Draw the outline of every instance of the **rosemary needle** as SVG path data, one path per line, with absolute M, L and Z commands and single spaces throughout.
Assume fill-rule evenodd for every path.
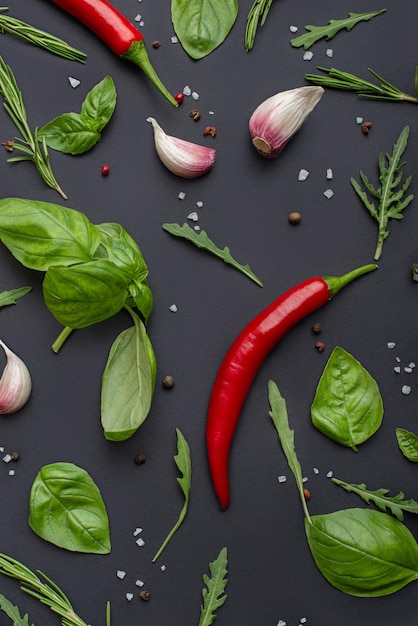
M 254 2 L 250 9 L 247 18 L 245 34 L 245 48 L 246 52 L 250 51 L 253 47 L 257 31 L 259 25 L 263 26 L 266 20 L 273 1 L 274 0 L 254 0 Z
M 57 181 L 52 171 L 47 147 L 45 139 L 40 142 L 38 138 L 38 128 L 32 133 L 28 123 L 26 110 L 21 93 L 18 86 L 14 75 L 11 69 L 0 56 L 0 93 L 4 99 L 4 107 L 20 133 L 22 138 L 17 138 L 13 145 L 13 149 L 21 152 L 22 156 L 13 157 L 8 159 L 8 162 L 14 162 L 28 160 L 33 162 L 43 180 L 50 188 L 55 189 L 65 200 L 67 198 Z

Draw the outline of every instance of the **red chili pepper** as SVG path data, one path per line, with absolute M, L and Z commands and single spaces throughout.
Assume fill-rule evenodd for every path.
M 218 372 L 211 394 L 208 411 L 206 434 L 206 441 L 209 464 L 213 486 L 222 510 L 228 507 L 230 499 L 228 472 L 229 453 L 241 410 L 253 381 L 260 367 L 277 342 L 299 321 L 328 302 L 343 287 L 359 276 L 377 268 L 374 264 L 360 267 L 340 277 L 313 277 L 295 286 L 280 296 L 248 324 L 238 336 L 227 353 Z
M 177 107 L 178 103 L 168 91 L 161 81 L 150 63 L 143 36 L 134 25 L 111 4 L 106 0 L 51 0 L 57 5 L 82 23 L 94 33 L 118 56 L 132 62 L 141 68 L 154 85 L 170 103 Z

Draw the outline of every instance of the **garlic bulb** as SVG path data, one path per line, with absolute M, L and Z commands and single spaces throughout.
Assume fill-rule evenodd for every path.
M 152 116 L 146 119 L 153 125 L 155 148 L 162 163 L 173 173 L 178 176 L 186 178 L 196 178 L 208 172 L 213 166 L 215 162 L 216 150 L 211 148 L 192 143 L 188 141 L 167 135 L 157 122 Z
M 0 344 L 6 355 L 7 361 L 0 380 L 0 414 L 8 414 L 16 412 L 25 405 L 28 400 L 31 393 L 32 386 L 30 374 L 28 369 L 24 362 L 15 354 L 0 340 Z
M 249 128 L 253 145 L 261 155 L 267 158 L 276 158 L 288 142 L 298 130 L 324 94 L 324 89 L 319 86 L 305 86 L 298 88 L 281 92 L 267 99 L 256 108 L 249 121 Z

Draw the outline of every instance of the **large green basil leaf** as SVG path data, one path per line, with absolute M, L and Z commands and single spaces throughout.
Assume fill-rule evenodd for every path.
M 76 210 L 45 202 L 13 198 L 5 198 L 0 200 L 0 239 L 17 259 L 28 268 L 43 271 L 54 265 L 68 265 L 90 261 L 101 239 L 100 231 L 92 224 L 84 214 Z
M 116 107 L 117 94 L 113 80 L 110 76 L 106 76 L 88 93 L 81 107 L 81 115 L 88 118 L 92 124 L 100 132 L 110 120 Z
M 151 407 L 156 375 L 156 361 L 152 346 L 143 323 L 137 315 L 131 312 L 135 325 L 121 332 L 112 345 L 102 379 L 101 404 L 101 420 L 105 438 L 114 441 L 126 440 L 133 435 L 146 418 Z
M 100 554 L 107 554 L 111 549 L 108 518 L 105 506 L 98 488 L 87 472 L 83 469 L 71 463 L 59 462 L 42 467 L 32 485 L 30 496 L 30 503 L 29 524 L 33 531 L 45 540 L 65 549 L 73 551 Z
M 388 514 L 370 509 L 352 508 L 323 515 L 311 516 L 311 522 L 305 519 L 305 530 L 309 546 L 317 567 L 328 581 L 336 588 L 350 595 L 368 597 L 375 597 L 388 595 L 397 591 L 418 578 L 418 548 L 414 537 L 403 523 Z
M 190 57 L 194 59 L 200 59 L 209 54 L 225 40 L 235 22 L 238 12 L 238 0 L 171 0 L 171 12 L 174 29 L 181 44 Z
M 111 261 L 104 259 L 99 259 L 93 261 L 67 267 L 62 266 L 50 267 L 45 275 L 43 283 L 43 293 L 46 305 L 60 323 L 71 328 L 82 328 L 106 319 L 117 313 L 124 306 L 127 295 L 127 284 L 124 273 Z
M 91 149 L 100 139 L 100 134 L 95 127 L 91 124 L 89 119 L 77 113 L 71 112 L 62 115 L 54 119 L 45 125 L 39 132 L 39 137 L 45 140 L 49 148 L 62 152 L 62 153 L 75 155 L 84 153 Z
M 412 462 L 418 462 L 418 436 L 411 432 L 402 428 L 396 428 L 396 435 L 398 443 L 399 448 L 405 457 Z
M 140 249 L 135 241 L 123 228 L 120 224 L 114 223 L 103 223 L 96 226 L 102 233 L 102 241 L 95 254 L 95 258 L 107 258 L 117 265 L 124 273 L 128 282 L 135 281 L 144 281 L 148 274 L 148 269 Z
M 383 418 L 383 401 L 377 383 L 359 362 L 351 355 L 340 347 L 335 347 L 325 367 L 317 388 L 311 410 L 312 422 L 322 433 L 339 443 L 357 450 L 357 445 L 367 440 L 380 426 Z

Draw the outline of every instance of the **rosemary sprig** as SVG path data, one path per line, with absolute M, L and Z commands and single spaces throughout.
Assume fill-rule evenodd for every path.
M 253 47 L 257 31 L 259 25 L 263 26 L 266 20 L 273 1 L 274 0 L 255 0 L 247 16 L 245 35 L 244 39 L 246 52 L 249 52 Z
M 350 73 L 333 68 L 329 69 L 328 68 L 318 67 L 317 69 L 327 73 L 326 76 L 311 74 L 306 74 L 305 79 L 319 86 L 352 91 L 361 97 L 384 100 L 399 101 L 405 101 L 418 103 L 418 67 L 416 68 L 414 84 L 415 86 L 415 96 L 408 95 L 386 80 L 370 68 L 368 70 L 380 83 L 380 85 L 367 81 Z
M 9 7 L 0 7 L 0 33 L 6 32 L 12 34 L 25 41 L 36 46 L 43 48 L 54 54 L 58 55 L 67 59 L 84 63 L 87 55 L 83 52 L 69 45 L 69 44 L 57 37 L 20 20 L 1 13 L 9 10 Z
M 378 260 L 382 253 L 383 244 L 390 232 L 387 227 L 389 219 L 403 219 L 402 211 L 409 205 L 413 198 L 412 194 L 404 197 L 412 179 L 410 175 L 401 186 L 402 170 L 405 164 L 400 161 L 406 148 L 409 134 L 409 126 L 405 126 L 394 145 L 392 154 L 379 154 L 379 176 L 380 188 L 375 188 L 364 173 L 360 170 L 360 177 L 365 189 L 352 177 L 351 183 L 355 191 L 372 217 L 378 222 L 378 236 L 374 259 Z M 374 200 L 369 199 L 368 192 Z
M 13 144 L 13 149 L 21 152 L 23 156 L 9 158 L 7 162 L 13 162 L 29 160 L 33 162 L 37 169 L 41 177 L 50 188 L 55 189 L 65 200 L 67 197 L 59 185 L 52 171 L 49 155 L 45 139 L 39 142 L 38 133 L 38 128 L 32 133 L 28 123 L 27 114 L 22 95 L 11 68 L 6 64 L 0 55 L 0 93 L 3 97 L 4 101 L 4 107 L 20 133 L 22 138 L 14 138 L 17 140 Z
M 22 590 L 36 598 L 41 602 L 47 605 L 54 612 L 61 616 L 62 620 L 61 622 L 62 626 L 89 626 L 85 621 L 76 614 L 68 598 L 58 586 L 42 572 L 38 572 L 46 582 L 43 582 L 35 573 L 18 561 L 4 554 L 0 554 L 0 573 L 20 581 Z

